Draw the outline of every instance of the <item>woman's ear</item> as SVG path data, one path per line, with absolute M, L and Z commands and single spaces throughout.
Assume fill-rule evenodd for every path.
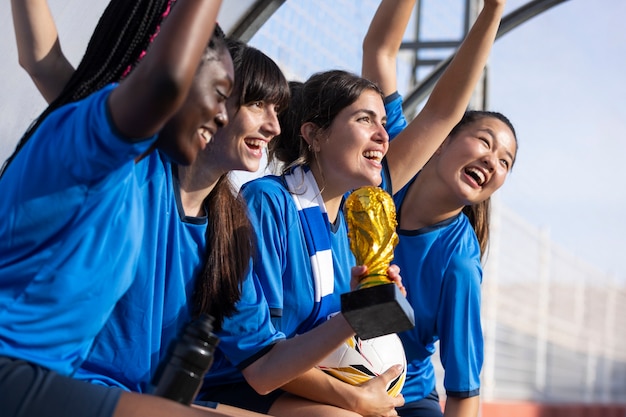
M 306 122 L 301 126 L 300 131 L 301 135 L 308 144 L 310 150 L 314 152 L 319 152 L 319 142 L 317 136 L 317 132 L 318 128 L 314 123 L 310 122 Z

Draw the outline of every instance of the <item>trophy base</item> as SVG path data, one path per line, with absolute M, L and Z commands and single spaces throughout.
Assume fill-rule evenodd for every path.
M 415 324 L 414 313 L 413 309 L 395 283 L 389 283 L 352 291 L 341 295 L 341 309 L 342 313 L 352 328 L 361 339 L 369 339 L 393 333 L 397 333 L 412 329 Z

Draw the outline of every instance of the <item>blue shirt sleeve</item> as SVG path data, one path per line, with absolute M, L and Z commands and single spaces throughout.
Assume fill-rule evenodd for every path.
M 439 330 L 441 362 L 445 370 L 444 377 L 444 385 L 448 396 L 465 398 L 478 395 L 480 384 L 480 372 L 482 368 L 483 356 L 483 339 L 480 314 L 482 270 L 478 259 L 465 253 L 457 253 L 452 258 L 445 272 L 441 297 L 441 304 L 437 321 L 437 326 Z
M 404 115 L 402 106 L 403 102 L 403 97 L 397 92 L 394 93 L 386 97 L 384 103 L 387 116 L 387 123 L 385 127 L 388 133 L 390 140 L 393 140 L 401 131 L 405 129 L 407 125 L 407 121 Z
M 257 253 L 254 268 L 258 276 L 273 317 L 281 317 L 284 304 L 283 296 L 284 292 L 283 285 L 283 277 L 285 269 L 285 261 L 281 255 L 287 252 L 287 198 L 291 198 L 278 183 L 268 178 L 251 181 L 243 186 L 241 192 L 248 205 L 250 218 L 254 226 L 257 242 Z
M 156 135 L 132 143 L 117 130 L 113 123 L 108 106 L 108 99 L 116 84 L 111 84 L 84 100 L 66 105 L 53 112 L 41 125 L 30 140 L 38 143 L 33 147 L 31 157 L 37 157 L 50 158 L 44 152 L 49 152 L 53 155 L 57 155 L 57 163 L 65 167 L 65 175 L 83 182 L 87 180 L 97 180 L 131 160 L 148 149 L 156 139 Z M 31 159 L 31 163 L 36 162 Z
M 276 330 L 271 322 L 269 311 L 263 292 L 258 280 L 250 268 L 242 287 L 242 296 L 236 306 L 238 312 L 224 320 L 221 332 L 216 333 L 220 340 L 218 348 L 231 363 L 241 369 L 242 363 L 246 365 L 252 362 L 250 358 L 256 358 L 258 353 L 265 350 L 279 340 L 284 339 L 284 335 Z

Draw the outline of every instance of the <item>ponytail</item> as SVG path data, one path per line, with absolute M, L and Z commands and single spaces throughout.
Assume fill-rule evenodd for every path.
M 490 207 L 491 197 L 481 202 L 470 206 L 466 206 L 463 208 L 463 212 L 469 219 L 478 239 L 481 253 L 481 258 L 485 256 L 488 247 L 488 243 L 490 235 Z
M 194 315 L 206 313 L 215 317 L 214 326 L 216 330 L 220 330 L 224 319 L 236 311 L 236 303 L 240 298 L 242 284 L 245 278 L 254 249 L 254 236 L 251 224 L 248 217 L 246 204 L 241 196 L 237 194 L 227 174 L 223 174 L 205 201 L 205 205 L 208 215 L 208 224 L 206 234 L 206 244 L 205 263 L 201 272 L 196 280 L 193 299 Z

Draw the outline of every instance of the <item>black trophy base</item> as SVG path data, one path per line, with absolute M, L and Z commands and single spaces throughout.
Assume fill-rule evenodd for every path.
M 344 316 L 357 335 L 362 339 L 368 339 L 393 333 L 397 333 L 412 329 L 415 324 L 414 313 L 413 309 L 395 283 L 388 283 L 341 294 L 341 311 Z

